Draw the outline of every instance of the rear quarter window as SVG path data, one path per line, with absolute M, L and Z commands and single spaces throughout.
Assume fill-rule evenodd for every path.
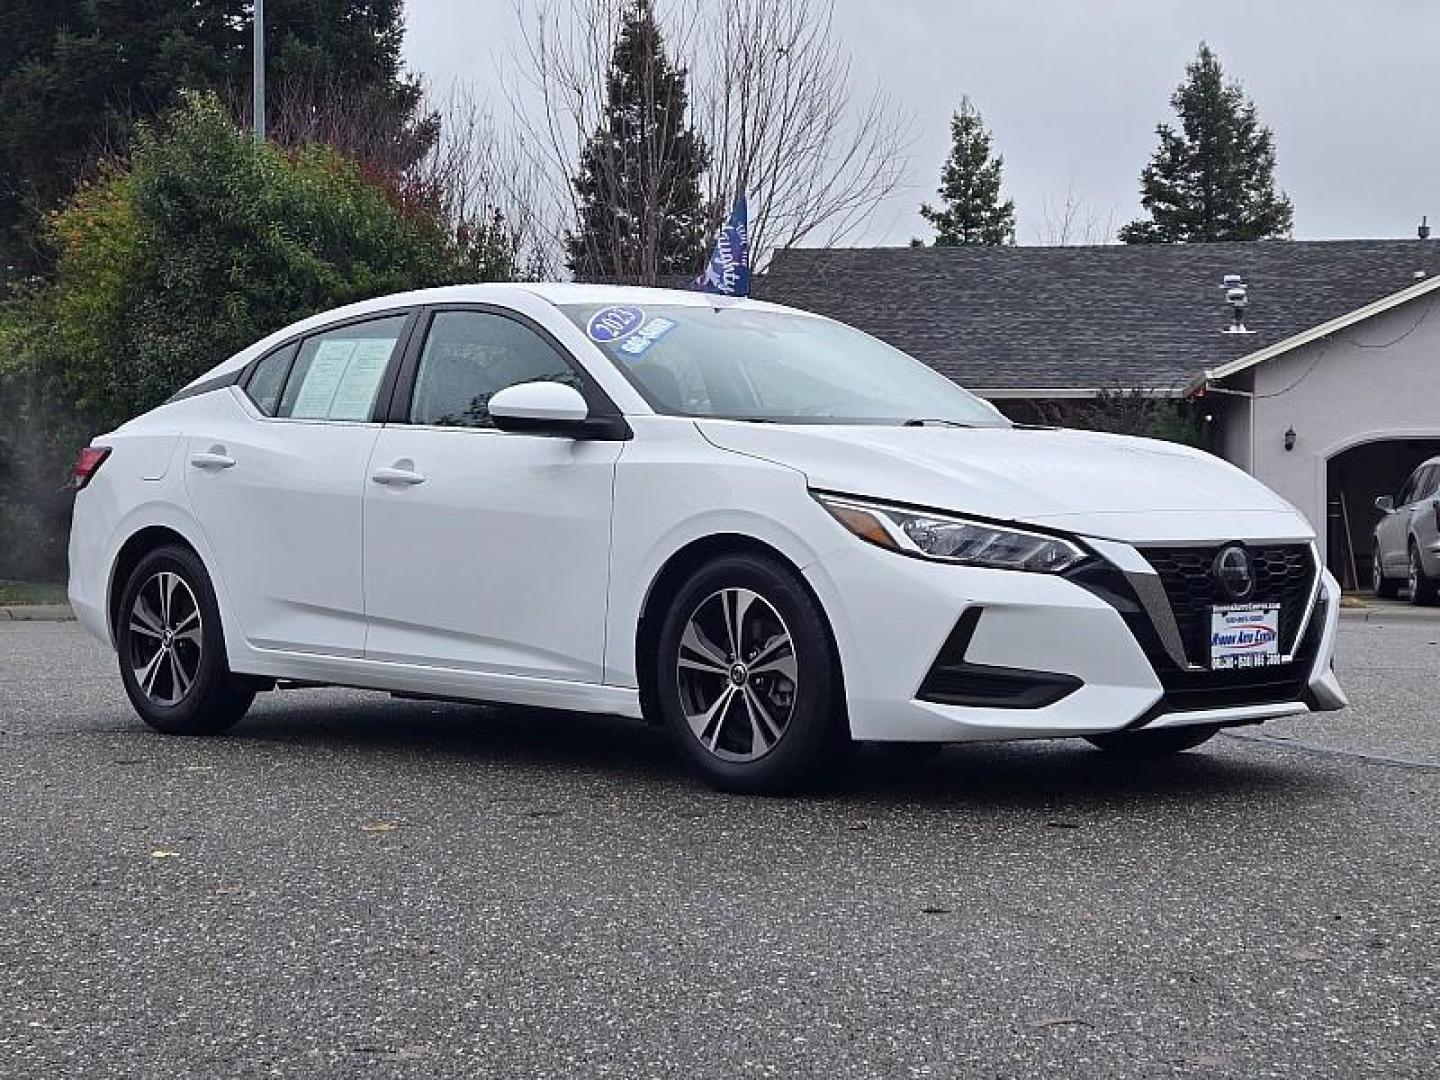
M 265 356 L 253 370 L 244 388 L 247 395 L 263 415 L 274 417 L 277 413 L 286 379 L 299 345 L 291 343 Z

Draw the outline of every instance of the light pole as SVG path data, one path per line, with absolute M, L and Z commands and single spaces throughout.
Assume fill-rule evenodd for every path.
M 265 108 L 265 63 L 264 40 L 264 0 L 253 0 L 254 6 L 253 29 L 253 128 L 255 140 L 261 144 L 266 140 Z

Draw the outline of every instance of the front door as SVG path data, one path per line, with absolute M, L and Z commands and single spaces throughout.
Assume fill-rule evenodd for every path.
M 1391 577 L 1404 577 L 1408 572 L 1411 519 L 1420 507 L 1428 479 L 1435 471 L 1434 467 L 1426 465 L 1416 469 L 1408 479 L 1397 498 L 1394 512 L 1388 514 L 1381 520 L 1377 531 L 1383 566 Z
M 1420 550 L 1428 552 L 1434 550 L 1436 543 L 1440 541 L 1440 464 L 1432 464 L 1417 490 L 1418 497 L 1412 511 L 1410 526 Z
M 530 326 L 501 312 L 445 309 L 433 315 L 413 376 L 406 422 L 386 425 L 371 455 L 365 502 L 364 556 L 369 658 L 485 672 L 599 683 L 603 662 L 613 476 L 622 443 L 505 432 L 494 428 L 486 405 L 496 391 L 524 381 L 560 381 L 582 386 L 571 360 Z
M 270 353 L 256 367 L 244 388 L 249 404 L 227 391 L 204 426 L 186 445 L 186 490 L 217 563 L 221 581 L 246 642 L 256 648 L 358 657 L 363 655 L 365 628 L 361 551 L 366 468 L 381 427 L 374 419 L 374 404 L 409 317 L 402 314 L 353 323 L 310 336 Z

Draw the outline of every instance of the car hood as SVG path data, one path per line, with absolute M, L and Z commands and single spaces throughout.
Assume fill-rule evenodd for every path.
M 1031 522 L 1091 536 L 1136 542 L 1236 539 L 1312 539 L 1313 531 L 1296 509 L 1246 473 L 1210 454 L 1181 445 L 1140 438 L 1062 429 L 788 425 L 698 420 L 700 432 L 717 447 L 799 469 L 813 488 L 1006 520 Z

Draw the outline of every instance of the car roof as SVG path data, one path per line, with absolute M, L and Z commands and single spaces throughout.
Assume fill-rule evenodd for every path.
M 454 285 L 384 295 L 324 311 L 279 329 L 209 369 L 190 383 L 190 387 L 236 370 L 286 340 L 347 319 L 404 307 L 464 303 L 491 303 L 513 306 L 526 295 L 539 298 L 557 307 L 568 305 L 643 304 L 652 306 L 731 307 L 792 313 L 821 318 L 810 313 L 763 301 L 726 297 L 692 291 L 634 286 L 575 283 L 492 282 Z

